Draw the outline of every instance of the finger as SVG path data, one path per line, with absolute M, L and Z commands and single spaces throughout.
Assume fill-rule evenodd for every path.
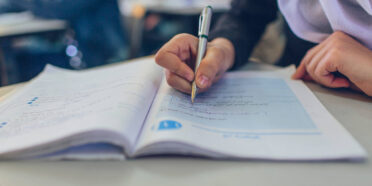
M 309 50 L 308 51 L 301 61 L 299 66 L 296 71 L 292 76 L 292 79 L 299 79 L 303 78 L 306 74 L 310 74 L 305 72 L 307 72 L 306 66 L 307 67 L 315 55 L 327 45 L 327 42 L 325 41 L 323 42 L 322 42 L 316 46 Z
M 169 71 L 170 70 L 165 70 L 166 79 L 168 84 L 172 87 L 182 92 L 190 94 L 191 92 L 191 87 L 190 82 L 189 82 L 183 78 L 174 73 Z
M 223 61 L 223 57 L 219 50 L 216 48 L 211 47 L 213 48 L 208 49 L 206 54 L 199 67 L 197 71 L 196 78 L 196 83 L 198 87 L 202 89 L 201 91 L 208 88 L 212 85 L 212 83 L 216 81 L 216 76 L 218 76 L 223 73 L 226 69 L 224 69 Z
M 305 65 L 300 66 L 302 65 L 300 65 L 297 69 L 295 73 L 293 74 L 291 78 L 295 80 L 298 79 L 302 79 L 306 81 L 314 81 L 314 80 L 306 71 Z
M 307 71 L 307 62 L 302 62 L 299 67 L 298 67 L 296 71 L 292 76 L 291 78 L 294 79 L 302 79 L 308 81 L 314 81 L 314 80 L 311 76 Z
M 331 72 L 337 72 L 337 65 L 334 63 L 337 63 L 333 60 L 337 60 L 337 58 L 325 57 L 319 64 L 315 71 L 316 76 L 318 77 L 317 80 L 322 84 L 329 87 L 334 88 L 349 87 L 350 85 L 350 83 L 348 79 L 344 77 L 338 76 L 337 76 Z
M 320 48 L 317 46 L 308 51 L 302 60 L 301 59 L 300 65 L 297 69 L 295 73 L 295 74 L 292 75 L 293 80 L 294 79 L 299 79 L 303 78 L 306 74 L 310 74 L 307 71 L 307 67 L 311 61 L 313 57 Z
M 316 73 L 316 69 L 318 68 L 321 63 L 321 61 L 323 61 L 328 58 L 326 58 L 328 50 L 327 49 L 327 45 L 323 45 L 318 48 L 317 53 L 315 53 L 310 61 L 306 66 L 306 71 L 313 80 L 319 83 L 321 83 L 321 81 L 319 79 L 321 78 L 319 74 Z
M 197 48 L 198 40 L 196 37 L 189 34 L 179 34 L 174 37 L 161 48 L 157 53 L 155 57 L 156 63 L 165 68 L 169 70 L 190 81 L 194 80 L 194 73 L 190 66 L 188 66 L 188 62 L 192 61 L 196 52 Z
M 299 66 L 296 70 L 296 71 L 292 76 L 291 78 L 294 79 L 300 79 L 304 77 L 307 73 L 306 72 L 306 66 L 305 62 L 302 61 Z
M 180 60 L 180 58 L 176 55 L 170 52 L 166 52 L 162 50 L 160 50 L 156 55 L 155 60 L 157 64 L 174 73 L 181 77 L 182 77 L 190 82 L 193 81 L 194 77 L 194 73 L 192 69 L 184 62 Z

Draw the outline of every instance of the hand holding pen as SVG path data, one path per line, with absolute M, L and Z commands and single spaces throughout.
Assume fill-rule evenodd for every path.
M 182 92 L 190 94 L 192 90 L 192 86 L 191 85 L 194 80 L 198 89 L 198 93 L 205 91 L 224 74 L 225 71 L 232 67 L 234 59 L 234 48 L 232 44 L 228 39 L 222 38 L 217 38 L 206 44 L 206 51 L 195 74 L 194 70 L 193 70 L 196 65 L 196 60 L 198 53 L 198 49 L 199 39 L 193 35 L 187 34 L 178 34 L 165 44 L 157 53 L 155 57 L 156 63 L 165 68 L 165 76 L 168 84 L 172 87 Z

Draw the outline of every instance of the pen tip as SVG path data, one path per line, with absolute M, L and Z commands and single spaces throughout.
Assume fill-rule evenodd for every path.
M 191 102 L 194 103 L 195 95 L 195 91 L 192 91 L 191 98 Z
M 197 88 L 195 82 L 195 80 L 192 85 L 191 96 L 191 101 L 193 104 L 197 93 Z

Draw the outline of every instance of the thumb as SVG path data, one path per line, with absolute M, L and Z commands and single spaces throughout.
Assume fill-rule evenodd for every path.
M 207 52 L 204 58 L 201 62 L 199 67 L 196 73 L 196 83 L 198 87 L 202 89 L 201 91 L 202 91 L 208 88 L 216 81 L 218 76 L 223 72 L 223 57 L 218 49 L 211 47 Z

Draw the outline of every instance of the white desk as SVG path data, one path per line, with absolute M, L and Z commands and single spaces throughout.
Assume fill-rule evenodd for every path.
M 230 161 L 214 160 L 186 157 L 158 157 L 138 159 L 119 162 L 47 162 L 37 161 L 15 162 L 0 162 L 0 186 L 26 186 L 59 185 L 63 186 L 74 185 L 108 185 L 112 186 L 121 185 L 131 186 L 138 185 L 164 186 L 185 185 L 251 185 L 256 186 L 260 185 L 311 186 L 330 186 L 334 185 L 341 186 L 345 185 L 366 186 L 372 186 L 372 99 L 347 91 L 339 91 L 327 89 L 311 83 L 306 83 L 325 106 L 356 139 L 368 151 L 369 159 L 364 162 L 316 162 L 312 163 L 296 162 L 241 161 Z M 252 69 L 271 69 L 274 67 L 250 64 L 245 68 Z M 0 88 L 0 96 L 14 88 L 14 87 Z

